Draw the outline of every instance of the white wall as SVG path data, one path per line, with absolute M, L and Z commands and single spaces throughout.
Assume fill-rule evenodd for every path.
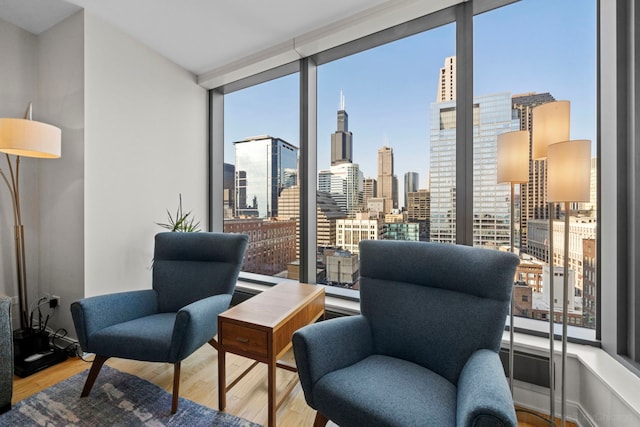
M 60 306 L 50 323 L 54 329 L 63 328 L 75 336 L 69 307 L 72 302 L 84 296 L 84 21 L 83 12 L 79 12 L 38 36 L 38 110 L 43 121 L 62 128 L 62 157 L 58 159 L 38 159 L 39 175 L 39 212 L 40 230 L 39 263 L 39 295 L 49 294 L 61 297 Z
M 184 209 L 192 211 L 202 224 L 206 224 L 207 192 L 207 91 L 196 84 L 194 76 L 95 16 L 85 12 L 85 245 L 85 296 L 150 287 L 153 235 L 163 230 L 154 222 L 165 222 L 167 208 L 174 211 L 178 203 L 178 194 L 182 193 Z
M 32 34 L 0 19 L 0 117 L 8 117 L 23 118 L 28 103 L 33 101 L 33 117 L 36 121 L 40 118 L 37 102 L 37 37 Z M 38 269 L 37 257 L 38 241 L 37 184 L 36 178 L 39 159 L 21 159 L 20 175 L 23 221 L 25 228 L 25 238 L 28 296 L 33 297 L 37 295 Z M 16 277 L 13 212 L 10 194 L 3 180 L 0 184 L 0 294 L 18 296 Z M 9 176 L 5 155 L 0 155 L 0 168 Z M 18 327 L 17 305 L 12 310 L 14 321 L 14 327 Z

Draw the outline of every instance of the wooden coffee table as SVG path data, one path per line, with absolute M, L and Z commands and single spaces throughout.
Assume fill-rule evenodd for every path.
M 296 330 L 317 320 L 324 314 L 325 304 L 325 287 L 299 283 L 281 283 L 229 309 L 218 316 L 218 371 L 219 409 L 224 410 L 226 406 L 226 392 L 236 384 L 254 367 L 259 363 L 266 363 L 268 367 L 268 427 L 276 426 L 276 411 L 296 384 L 293 380 L 279 401 L 276 401 L 276 368 L 278 367 L 297 372 L 296 366 L 277 360 L 292 347 L 291 338 Z M 255 360 L 250 367 L 227 386 L 226 379 L 225 352 L 237 354 Z

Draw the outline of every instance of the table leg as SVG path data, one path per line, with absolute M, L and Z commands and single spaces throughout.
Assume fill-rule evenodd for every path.
M 226 372 L 225 353 L 222 349 L 218 349 L 218 383 L 219 405 L 219 410 L 222 411 L 226 408 Z
M 277 410 L 276 393 L 276 360 L 270 360 L 268 364 L 268 427 L 276 427 L 276 414 Z

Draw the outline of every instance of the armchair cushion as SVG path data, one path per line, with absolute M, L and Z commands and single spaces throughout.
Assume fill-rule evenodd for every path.
M 105 357 L 114 357 L 155 362 L 163 362 L 176 363 L 169 360 L 176 313 L 159 313 L 121 323 L 99 330 L 92 335 L 92 346 L 87 350 Z
M 442 377 L 427 369 L 408 361 L 381 355 L 372 355 L 348 367 L 329 373 L 320 379 L 314 389 L 314 397 L 318 412 L 332 415 L 332 420 L 342 427 L 373 426 L 398 426 L 409 427 L 436 426 L 440 427 L 455 426 L 456 410 L 456 387 Z

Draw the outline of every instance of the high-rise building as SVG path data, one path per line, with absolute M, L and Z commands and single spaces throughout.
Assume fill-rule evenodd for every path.
M 224 218 L 232 218 L 236 215 L 234 211 L 235 205 L 234 199 L 235 193 L 235 167 L 233 164 L 223 163 L 223 210 Z
M 590 198 L 589 202 L 584 202 L 578 203 L 577 210 L 581 212 L 590 216 L 597 216 L 597 158 L 593 157 L 591 160 L 590 188 Z
M 363 206 L 366 210 L 369 200 L 376 197 L 377 191 L 377 183 L 376 179 L 372 178 L 365 178 L 363 181 Z
M 346 218 L 346 214 L 336 203 L 329 193 L 317 191 L 316 201 L 317 219 L 317 246 L 331 246 L 335 245 L 336 239 L 336 220 Z M 284 189 L 281 193 L 278 203 L 279 207 L 279 213 L 278 218 L 285 220 L 296 220 L 296 256 L 299 260 L 300 254 L 300 187 L 297 185 Z
M 444 67 L 440 69 L 439 81 L 436 102 L 454 101 L 456 97 L 455 72 L 456 74 L 456 56 L 445 58 L 445 63 Z
M 398 223 L 398 222 L 389 223 L 385 222 L 383 232 L 385 240 L 394 240 L 415 241 L 419 241 L 419 224 L 417 223 L 402 222 Z
M 418 191 L 419 183 L 419 174 L 416 172 L 406 172 L 404 176 L 404 195 L 403 206 L 406 210 L 408 207 L 408 195 L 410 192 L 414 192 Z
M 597 281 L 597 248 L 595 239 L 582 239 L 583 249 L 583 287 L 582 291 L 583 311 L 583 324 L 585 327 L 595 329 L 596 325 L 596 313 L 597 289 L 596 285 Z
M 430 241 L 430 235 L 429 229 L 430 223 L 430 192 L 426 189 L 420 189 L 420 190 L 408 193 L 408 200 L 406 208 L 408 221 L 420 224 L 419 225 L 419 241 Z
M 568 263 L 569 269 L 576 273 L 576 287 L 581 290 L 583 289 L 583 240 L 596 239 L 597 223 L 596 218 L 586 216 L 580 217 L 571 216 L 569 220 L 569 258 Z M 530 220 L 528 224 L 528 233 L 529 235 L 527 253 L 545 262 L 549 262 L 548 252 L 549 236 L 549 220 Z M 564 265 L 564 232 L 565 228 L 564 220 L 555 220 L 553 223 L 553 246 L 554 252 L 553 263 L 556 265 Z
M 278 216 L 278 197 L 283 189 L 296 184 L 298 148 L 282 139 L 265 135 L 249 138 L 234 142 L 235 148 L 236 169 L 235 196 L 235 215 L 239 217 L 253 217 L 266 218 Z
M 528 93 L 512 96 L 512 108 L 516 111 L 520 124 L 519 130 L 529 130 L 529 177 L 527 183 L 522 184 L 520 194 L 520 250 L 526 252 L 527 245 L 528 221 L 536 219 L 549 219 L 549 204 L 546 197 L 547 176 L 546 175 L 546 160 L 534 160 L 532 157 L 532 134 L 534 131 L 533 127 L 532 112 L 535 107 L 556 100 L 550 93 Z M 558 210 L 555 217 L 558 218 Z
M 519 129 L 519 122 L 512 117 L 511 98 L 510 93 L 497 93 L 495 94 L 475 97 L 473 111 L 473 242 L 474 246 L 488 246 L 497 247 L 510 242 L 510 202 L 510 186 L 503 184 L 497 184 L 497 134 Z M 452 243 L 456 241 L 455 223 L 456 207 L 456 155 L 455 100 L 431 104 L 430 149 L 430 174 L 431 218 L 430 233 L 431 241 Z
M 345 110 L 344 97 L 341 92 L 340 97 L 340 108 L 337 114 L 337 130 L 331 136 L 331 165 L 335 165 L 341 163 L 351 163 L 353 158 L 352 153 L 352 134 L 348 129 L 348 115 Z
M 320 170 L 318 176 L 318 190 L 322 192 L 330 193 L 336 202 L 349 217 L 353 217 L 354 214 L 360 210 L 362 203 L 363 173 L 359 169 L 359 164 L 349 163 L 339 163 L 341 164 L 332 165 L 329 170 Z
M 394 164 L 393 149 L 387 146 L 383 146 L 378 151 L 378 168 L 377 191 L 377 197 L 390 200 L 390 206 L 392 209 L 397 208 L 397 185 L 396 183 L 395 199 L 394 196 Z M 391 211 L 385 210 L 385 214 Z

